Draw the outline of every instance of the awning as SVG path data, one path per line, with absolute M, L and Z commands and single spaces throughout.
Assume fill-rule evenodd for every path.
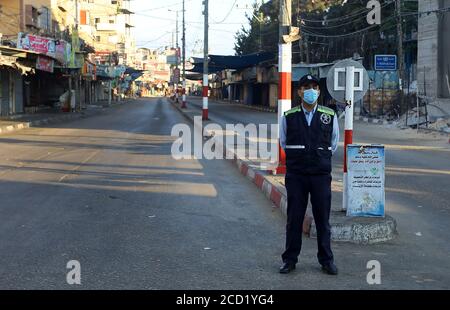
M 234 69 L 236 70 L 254 66 L 260 63 L 274 59 L 275 55 L 271 53 L 266 52 L 258 53 L 238 56 L 209 55 L 208 70 L 211 74 L 212 73 L 220 71 L 227 69 Z M 191 72 L 203 73 L 203 58 L 192 58 L 191 63 L 193 64 L 193 68 L 189 70 Z
M 23 75 L 31 74 L 35 73 L 35 69 L 28 65 L 19 61 L 18 58 L 27 59 L 28 55 L 32 54 L 36 57 L 40 54 L 32 52 L 25 50 L 4 46 L 0 46 L 0 66 L 6 66 L 17 70 Z
M 185 75 L 187 80 L 196 81 L 201 81 L 203 77 L 202 73 L 186 73 L 186 75 Z

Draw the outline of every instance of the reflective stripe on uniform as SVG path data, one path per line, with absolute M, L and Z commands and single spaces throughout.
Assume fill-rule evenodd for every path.
M 286 149 L 305 149 L 305 146 L 303 145 L 286 145 Z

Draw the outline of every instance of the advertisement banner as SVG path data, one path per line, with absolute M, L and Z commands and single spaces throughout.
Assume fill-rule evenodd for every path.
M 114 70 L 113 66 L 103 65 L 99 65 L 101 64 L 97 65 L 97 76 L 107 78 L 113 78 L 114 74 Z
M 378 217 L 384 217 L 385 213 L 385 150 L 383 145 L 348 145 L 347 150 L 348 179 L 347 186 L 348 199 L 347 216 Z
M 174 68 L 173 71 L 173 83 L 178 84 L 180 83 L 180 69 L 178 68 Z
M 54 58 L 56 55 L 56 48 L 55 41 L 52 39 L 39 36 L 31 35 L 29 34 L 23 35 L 23 33 L 19 33 L 18 39 L 17 48 L 21 49 L 28 50 L 47 55 Z
M 63 66 L 67 66 L 69 63 L 71 56 L 71 46 L 68 42 L 61 40 L 57 40 L 56 43 L 55 53 L 55 57 Z
M 48 72 L 53 73 L 54 67 L 54 60 L 47 57 L 39 56 L 38 57 L 36 63 L 36 69 Z

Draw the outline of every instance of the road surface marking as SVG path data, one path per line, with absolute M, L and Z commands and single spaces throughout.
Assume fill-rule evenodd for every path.
M 72 169 L 71 168 L 70 172 L 64 175 L 60 178 L 58 182 L 62 182 L 64 180 L 70 175 L 72 174 L 82 166 L 90 160 L 100 152 L 100 150 L 98 150 L 94 152 L 88 157 L 84 160 L 78 165 Z

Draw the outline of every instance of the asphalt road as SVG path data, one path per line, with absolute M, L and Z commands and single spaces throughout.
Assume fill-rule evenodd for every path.
M 188 122 L 164 99 L 144 99 L 110 109 L 102 115 L 42 128 L 34 128 L 0 136 L 0 236 L 0 289 L 277 289 L 450 288 L 450 247 L 448 241 L 449 201 L 449 152 L 439 149 L 413 151 L 401 161 L 404 166 L 423 171 L 393 171 L 393 178 L 387 186 L 400 189 L 388 194 L 399 223 L 400 237 L 384 245 L 366 246 L 334 244 L 335 254 L 341 273 L 337 278 L 322 274 L 315 258 L 315 240 L 306 239 L 297 272 L 286 276 L 277 273 L 284 244 L 284 220 L 257 188 L 241 175 L 232 163 L 222 160 L 173 160 L 170 152 L 173 139 L 170 135 L 173 124 Z M 377 258 L 382 264 L 382 286 L 369 286 L 366 281 L 366 262 Z M 67 263 L 77 259 L 81 265 L 81 285 L 70 285 L 66 283 Z M 256 118 L 254 111 L 247 110 L 241 115 Z M 402 157 L 405 150 L 394 151 Z M 421 237 L 414 235 L 421 230 Z

